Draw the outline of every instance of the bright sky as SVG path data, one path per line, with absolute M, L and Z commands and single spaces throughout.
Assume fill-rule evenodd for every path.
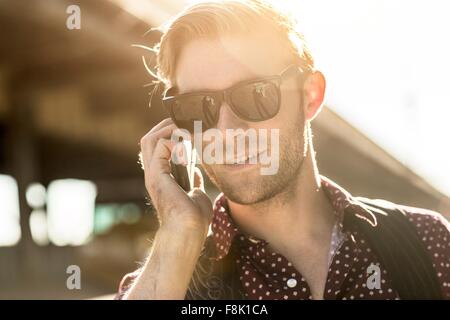
M 450 2 L 435 0 L 428 1 L 386 0 L 299 0 L 293 1 L 277 0 L 298 17 L 303 31 L 317 61 L 317 65 L 324 73 L 327 79 L 327 104 L 339 114 L 402 162 L 420 175 L 442 192 L 450 196 L 450 150 L 448 140 L 450 136 L 450 83 L 447 78 L 450 73 L 450 21 L 448 17 Z

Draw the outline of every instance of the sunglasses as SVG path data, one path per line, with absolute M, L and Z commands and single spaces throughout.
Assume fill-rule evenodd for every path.
M 228 104 L 236 116 L 246 121 L 255 122 L 267 120 L 272 118 L 279 113 L 281 102 L 281 93 L 280 86 L 283 80 L 291 76 L 302 74 L 304 71 L 297 65 L 291 65 L 278 75 L 271 76 L 240 82 L 227 89 L 219 91 L 210 91 L 196 92 L 181 94 L 173 94 L 176 88 L 171 88 L 165 92 L 162 100 L 164 105 L 168 110 L 171 117 L 174 122 L 179 128 L 188 130 L 191 134 L 194 130 L 194 121 L 202 121 L 202 130 L 205 131 L 216 126 L 219 119 L 220 109 L 224 101 Z

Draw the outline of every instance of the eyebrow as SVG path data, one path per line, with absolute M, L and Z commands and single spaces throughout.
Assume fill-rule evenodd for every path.
M 236 81 L 231 85 L 227 87 L 224 89 L 208 89 L 204 88 L 196 90 L 189 90 L 182 93 L 180 93 L 179 88 L 175 86 L 169 89 L 171 91 L 170 94 L 171 95 L 179 94 L 177 95 L 186 94 L 191 94 L 206 92 L 214 92 L 226 90 L 235 86 L 241 83 L 243 83 L 247 81 L 256 80 L 267 77 L 271 77 L 273 75 L 253 75 L 255 74 L 245 77 L 238 81 Z

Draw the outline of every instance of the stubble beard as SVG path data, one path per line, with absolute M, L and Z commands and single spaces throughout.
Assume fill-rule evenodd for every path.
M 264 207 L 273 202 L 283 202 L 286 197 L 294 196 L 293 194 L 297 188 L 297 183 L 299 179 L 308 149 L 308 131 L 305 124 L 298 119 L 294 126 L 284 134 L 280 135 L 279 148 L 280 152 L 279 161 L 279 169 L 277 173 L 273 175 L 261 175 L 259 165 L 253 169 L 230 177 L 226 170 L 220 165 L 211 166 L 205 165 L 203 167 L 209 178 L 226 197 L 233 202 L 244 205 L 248 205 Z M 303 128 L 303 130 L 298 130 L 298 128 Z

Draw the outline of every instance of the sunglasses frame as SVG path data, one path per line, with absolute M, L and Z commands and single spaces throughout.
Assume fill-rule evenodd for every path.
M 253 122 L 258 122 L 268 120 L 276 116 L 279 112 L 281 104 L 281 83 L 287 78 L 293 75 L 303 74 L 305 72 L 299 65 L 293 64 L 286 68 L 278 75 L 263 77 L 242 81 L 230 87 L 223 90 L 209 91 L 201 91 L 178 94 L 173 94 L 171 93 L 177 89 L 174 87 L 170 88 L 164 92 L 162 100 L 163 104 L 166 108 L 175 124 L 179 126 L 173 112 L 174 104 L 178 99 L 196 96 L 209 96 L 215 99 L 219 99 L 218 103 L 220 103 L 218 111 L 220 111 L 224 101 L 228 104 L 235 115 L 244 121 Z M 258 83 L 259 82 L 270 82 L 274 83 L 277 91 L 278 100 L 278 104 L 276 107 L 276 112 L 270 117 L 259 119 L 261 120 L 250 119 L 242 115 L 237 107 L 232 103 L 231 95 L 233 91 L 241 87 L 254 83 Z M 218 116 L 214 123 L 217 124 Z

